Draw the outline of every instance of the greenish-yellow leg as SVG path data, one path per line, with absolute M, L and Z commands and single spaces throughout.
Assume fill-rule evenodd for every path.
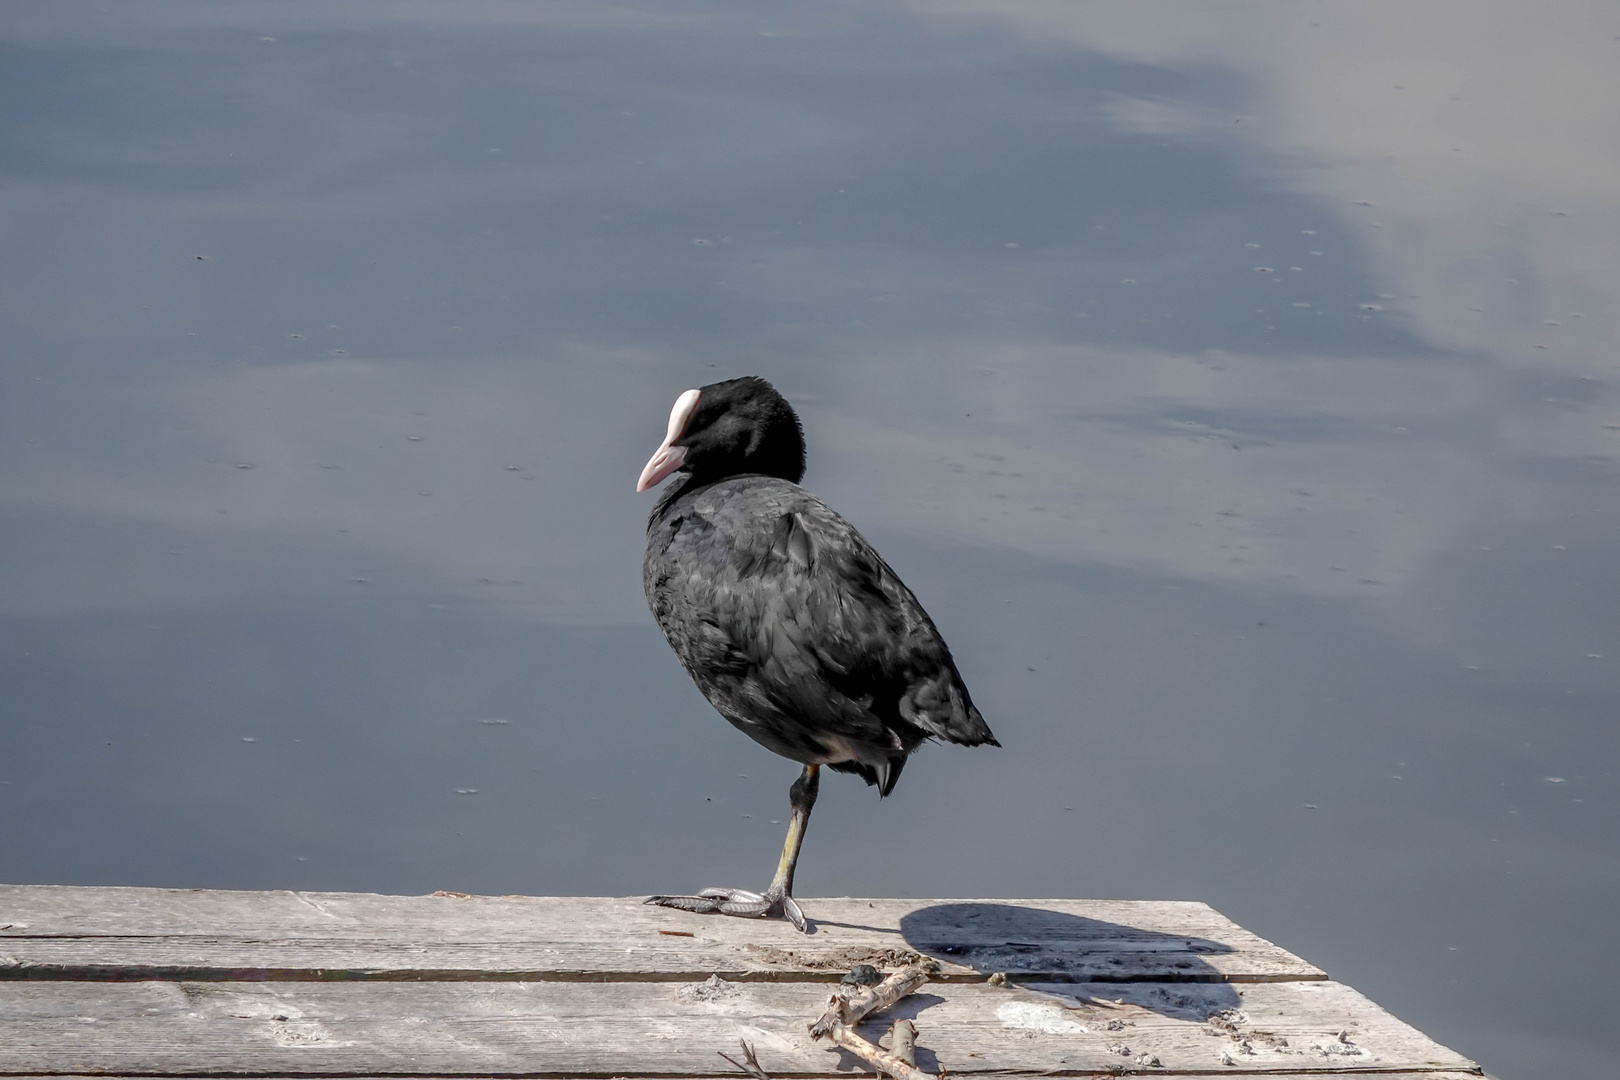
M 784 916 L 802 932 L 808 932 L 807 920 L 791 894 L 796 867 L 808 821 L 819 789 L 819 765 L 806 765 L 800 777 L 790 789 L 790 817 L 788 830 L 775 876 L 764 894 L 742 889 L 708 888 L 693 896 L 661 895 L 649 897 L 645 903 L 702 913 L 717 913 L 746 917 Z

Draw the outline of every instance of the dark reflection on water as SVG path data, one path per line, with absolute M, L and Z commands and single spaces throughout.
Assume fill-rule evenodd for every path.
M 1611 923 L 1620 871 L 1616 554 L 1613 238 L 1620 218 L 1580 153 L 1551 153 L 1530 114 L 1479 105 L 1516 65 L 1419 19 L 1399 29 L 1414 59 L 1388 59 L 1368 19 L 1241 6 L 1219 16 L 1072 15 L 1079 7 L 957 5 L 954 15 L 818 5 L 489 8 L 471 2 L 428 15 L 360 3 L 311 15 L 250 6 L 11 7 L 0 19 L 0 709 L 0 880 L 148 885 L 625 894 L 766 881 L 795 769 L 740 738 L 699 700 L 646 616 L 638 586 L 646 498 L 630 490 L 679 390 L 743 371 L 770 376 L 802 409 L 815 488 L 871 536 L 937 617 L 1005 750 L 924 750 L 891 801 L 835 777 L 824 790 L 799 875 L 802 894 L 1185 897 L 1206 900 L 1505 1076 L 1598 1076 L 1620 1048 L 1600 1004 L 1620 943 Z M 1517 89 L 1557 116 L 1607 95 L 1540 79 Z M 1354 83 L 1352 74 L 1404 64 L 1401 87 Z M 1580 48 L 1520 30 L 1591 77 Z

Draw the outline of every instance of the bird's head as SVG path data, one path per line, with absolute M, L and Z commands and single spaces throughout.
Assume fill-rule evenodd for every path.
M 678 397 L 671 412 L 665 438 L 640 475 L 636 491 L 646 491 L 678 470 L 706 483 L 739 474 L 762 474 L 799 482 L 805 470 L 804 442 L 799 420 L 788 402 L 764 379 L 748 376 L 685 391 Z

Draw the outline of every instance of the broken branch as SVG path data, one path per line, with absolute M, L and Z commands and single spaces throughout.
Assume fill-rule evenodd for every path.
M 817 1038 L 829 1036 L 835 1025 L 840 1024 L 853 1028 L 868 1014 L 891 1006 L 926 983 L 937 967 L 933 962 L 925 961 L 904 968 L 890 975 L 881 982 L 847 998 L 840 995 L 834 995 L 826 1012 L 810 1028 L 810 1033 Z
M 758 1063 L 753 1047 L 744 1040 L 739 1039 L 739 1045 L 745 1061 L 740 1063 L 723 1052 L 716 1053 L 735 1067 L 757 1080 L 772 1080 Z
M 931 1075 L 917 1069 L 911 1064 L 869 1042 L 840 1022 L 835 1022 L 825 1035 L 839 1046 L 861 1058 L 876 1070 L 886 1073 L 896 1080 L 936 1080 Z
M 909 1019 L 898 1019 L 892 1024 L 890 1038 L 891 1054 L 908 1065 L 915 1065 L 915 1050 L 916 1028 L 914 1022 Z

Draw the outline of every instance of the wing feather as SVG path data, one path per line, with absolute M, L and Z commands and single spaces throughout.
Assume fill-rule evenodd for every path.
M 746 499 L 735 498 L 727 480 L 692 499 L 679 516 L 651 535 L 646 569 L 649 600 L 672 645 L 702 691 L 728 719 L 777 752 L 805 761 L 831 745 L 859 751 L 862 773 L 890 788 L 905 754 L 930 735 L 966 745 L 995 742 L 961 680 L 946 645 L 921 605 L 873 548 L 846 520 L 796 484 L 754 477 Z

